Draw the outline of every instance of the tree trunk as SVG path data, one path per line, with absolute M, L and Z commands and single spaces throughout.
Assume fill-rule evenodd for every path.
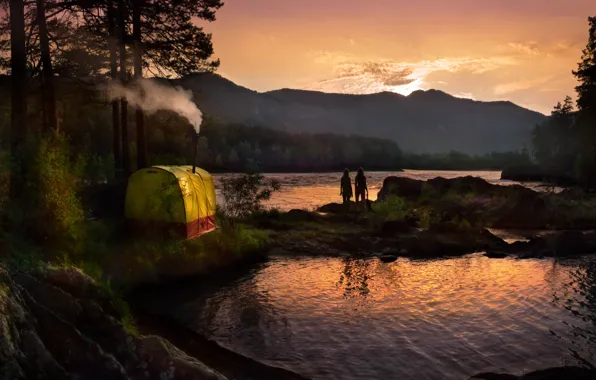
M 46 21 L 44 0 L 36 0 L 37 12 L 37 21 L 39 30 L 40 46 L 40 53 L 42 65 L 42 77 L 41 82 L 43 118 L 44 132 L 53 131 L 57 131 L 57 124 L 56 101 L 53 76 L 53 72 L 47 25 Z
M 108 43 L 110 59 L 110 70 L 111 78 L 114 82 L 118 80 L 118 43 L 117 41 L 118 35 L 115 11 L 114 7 L 113 0 L 108 0 L 107 5 L 108 9 L 107 13 L 109 34 L 108 39 Z M 115 171 L 116 176 L 118 177 L 122 169 L 122 150 L 121 141 L 120 122 L 119 101 L 114 99 L 111 103 L 112 111 L 113 141 L 113 148 Z
M 27 83 L 26 72 L 26 52 L 25 45 L 26 37 L 25 33 L 24 4 L 23 0 L 10 0 L 11 55 L 11 139 L 11 144 L 12 158 L 10 190 L 11 199 L 16 199 L 22 195 L 23 173 L 22 153 L 23 145 L 26 135 L 26 87 Z
M 128 78 L 126 49 L 127 35 L 126 28 L 127 10 L 124 1 L 120 1 L 118 7 L 120 39 L 120 79 L 123 86 L 127 86 Z M 128 101 L 123 97 L 120 102 L 121 112 L 121 125 L 122 147 L 122 157 L 124 176 L 127 179 L 131 172 L 130 159 L 130 148 L 128 136 Z
M 142 78 L 142 66 L 141 15 L 141 0 L 134 0 L 133 17 L 133 31 L 134 53 L 134 74 L 135 80 L 139 82 Z M 144 119 L 144 114 L 141 108 L 137 107 L 135 114 L 137 138 L 137 169 L 141 169 L 148 166 L 147 152 Z

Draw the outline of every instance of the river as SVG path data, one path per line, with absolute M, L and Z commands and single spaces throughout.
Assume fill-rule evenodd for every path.
M 334 202 L 342 202 L 339 193 L 339 183 L 342 173 L 281 173 L 277 174 L 266 174 L 267 178 L 280 180 L 281 190 L 273 195 L 268 203 L 269 207 L 286 211 L 295 208 L 312 210 L 324 204 Z M 389 176 L 399 176 L 421 180 L 426 180 L 438 177 L 451 178 L 463 176 L 474 176 L 482 178 L 493 184 L 506 185 L 517 184 L 519 183 L 500 179 L 501 171 L 436 171 L 406 170 L 398 172 L 366 172 L 370 200 L 375 200 L 385 178 Z M 547 187 L 540 183 L 524 183 L 524 185 L 539 191 L 548 190 L 559 190 Z M 233 176 L 233 174 L 214 175 L 219 203 L 221 198 L 219 190 L 219 181 L 223 178 Z M 352 181 L 356 173 L 351 173 Z
M 478 253 L 459 258 L 428 260 L 400 259 L 388 265 L 372 259 L 293 257 L 275 257 L 239 274 L 224 274 L 216 280 L 189 284 L 183 287 L 161 289 L 142 302 L 154 313 L 167 313 L 181 324 L 206 336 L 227 348 L 267 364 L 282 367 L 313 379 L 331 380 L 374 379 L 465 379 L 479 372 L 492 371 L 518 374 L 548 367 L 578 363 L 572 352 L 595 363 L 594 342 L 596 338 L 596 258 L 586 257 L 556 261 L 552 259 L 489 259 Z M 272 199 L 269 206 L 283 209 L 316 207 L 321 204 L 338 200 L 338 174 L 276 174 L 268 176 L 281 179 L 283 190 Z M 386 175 L 395 174 L 420 179 L 476 175 L 494 183 L 511 184 L 500 180 L 500 172 L 421 172 L 408 171 L 397 173 L 367 173 L 372 199 Z

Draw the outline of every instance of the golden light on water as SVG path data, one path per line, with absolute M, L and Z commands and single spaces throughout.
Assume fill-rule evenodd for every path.
M 557 265 L 549 261 L 491 260 L 487 258 L 466 257 L 448 260 L 412 261 L 403 258 L 392 264 L 384 264 L 377 260 L 352 260 L 318 259 L 316 266 L 311 260 L 286 261 L 283 267 L 272 266 L 265 269 L 259 278 L 256 291 L 265 291 L 279 307 L 300 308 L 307 314 L 323 307 L 327 310 L 353 307 L 349 300 L 368 305 L 378 313 L 398 308 L 405 313 L 424 311 L 430 313 L 461 312 L 472 314 L 515 307 L 534 307 L 525 303 L 528 297 L 538 297 L 547 302 L 554 289 L 549 289 L 550 284 L 557 284 L 568 278 L 565 270 L 557 271 Z

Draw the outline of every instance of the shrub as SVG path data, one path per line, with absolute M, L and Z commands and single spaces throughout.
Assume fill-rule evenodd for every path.
M 224 200 L 224 204 L 223 211 L 227 217 L 235 219 L 245 219 L 264 210 L 263 202 L 269 200 L 273 192 L 280 190 L 280 183 L 276 180 L 267 180 L 262 173 L 251 173 L 244 175 L 221 179 L 222 187 L 222 193 Z
M 406 204 L 403 198 L 396 196 L 389 196 L 384 200 L 373 204 L 374 217 L 381 221 L 389 221 L 400 220 L 404 218 L 406 213 Z
M 12 163 L 22 165 L 22 178 L 17 178 L 22 182 L 23 194 L 14 202 L 10 203 L 10 211 L 11 221 L 16 228 L 18 233 L 31 237 L 39 244 L 48 244 L 68 250 L 76 250 L 83 239 L 81 235 L 84 212 L 79 196 L 80 179 L 84 163 L 71 157 L 67 141 L 62 137 L 55 134 L 47 138 L 36 136 L 30 137 L 24 147 L 22 163 Z

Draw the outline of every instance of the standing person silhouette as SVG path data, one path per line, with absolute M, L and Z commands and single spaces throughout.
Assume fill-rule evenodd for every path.
M 347 169 L 346 168 L 340 182 L 340 195 L 341 195 L 343 199 L 343 203 L 345 208 L 348 209 L 349 205 L 349 202 L 353 195 L 352 188 L 351 179 L 349 175 L 349 170 Z
M 359 200 L 364 201 L 368 199 L 368 191 L 365 174 L 362 167 L 360 167 L 357 172 L 355 179 L 355 200 L 358 204 Z M 367 205 L 365 203 L 365 210 L 367 209 Z M 366 199 L 365 197 L 366 194 Z

